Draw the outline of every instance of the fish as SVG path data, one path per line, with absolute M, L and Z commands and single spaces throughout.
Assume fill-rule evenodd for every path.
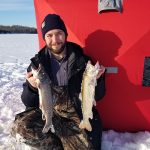
M 45 124 L 42 131 L 43 133 L 47 133 L 50 129 L 52 133 L 55 133 L 55 130 L 52 122 L 53 112 L 53 99 L 51 85 L 51 81 L 42 64 L 39 64 L 39 66 L 36 70 L 34 67 L 31 67 L 31 68 L 33 75 L 33 76 L 36 80 L 39 96 L 39 108 L 41 109 L 42 113 L 42 119 L 45 120 Z
M 91 61 L 88 61 L 84 72 L 83 74 L 81 86 L 81 93 L 79 94 L 79 98 L 81 101 L 81 106 L 83 118 L 80 123 L 79 126 L 80 129 L 85 129 L 89 131 L 92 131 L 92 128 L 89 119 L 93 119 L 93 114 L 92 109 L 93 105 L 96 106 L 96 102 L 94 98 L 95 96 L 95 87 L 97 84 L 97 78 L 96 78 L 99 72 L 100 68 L 100 66 L 98 60 L 94 66 L 93 64 L 92 66 Z

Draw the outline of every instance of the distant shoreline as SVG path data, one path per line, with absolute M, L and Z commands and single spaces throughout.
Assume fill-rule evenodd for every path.
M 33 27 L 23 26 L 19 25 L 15 25 L 9 26 L 0 25 L 0 34 L 24 34 L 22 33 L 29 34 L 37 34 L 37 29 Z
M 0 35 L 5 34 L 38 34 L 36 33 L 0 33 Z

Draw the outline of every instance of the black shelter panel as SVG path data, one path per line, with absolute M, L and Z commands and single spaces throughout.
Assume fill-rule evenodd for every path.
M 143 78 L 143 86 L 146 86 L 150 87 L 150 55 L 149 57 L 145 57 L 144 61 L 144 65 Z

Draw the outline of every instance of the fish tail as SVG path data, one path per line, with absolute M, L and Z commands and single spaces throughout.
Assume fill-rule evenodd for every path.
M 92 131 L 92 128 L 90 123 L 89 120 L 84 121 L 86 120 L 82 120 L 80 124 L 79 123 L 79 128 L 89 130 L 87 131 Z
M 45 125 L 42 131 L 42 133 L 47 133 L 49 131 L 50 127 L 50 126 Z
M 52 133 L 54 133 L 55 131 L 55 130 L 53 125 L 45 125 L 42 131 L 42 133 L 47 133 L 50 129 Z
M 47 117 L 48 113 L 45 117 L 46 121 L 44 127 L 42 131 L 43 133 L 47 133 L 51 128 L 51 132 L 55 133 L 53 132 L 55 132 L 54 127 L 52 123 L 52 118 L 47 118 L 48 116 Z

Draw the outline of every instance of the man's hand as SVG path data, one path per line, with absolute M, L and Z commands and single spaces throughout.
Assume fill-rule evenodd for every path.
M 98 74 L 96 78 L 97 79 L 99 79 L 101 76 L 105 71 L 105 67 L 102 65 L 100 65 L 99 73 Z
M 31 72 L 27 72 L 26 77 L 26 78 L 31 85 L 35 88 L 37 88 L 37 85 L 36 80 L 33 76 L 32 71 Z

